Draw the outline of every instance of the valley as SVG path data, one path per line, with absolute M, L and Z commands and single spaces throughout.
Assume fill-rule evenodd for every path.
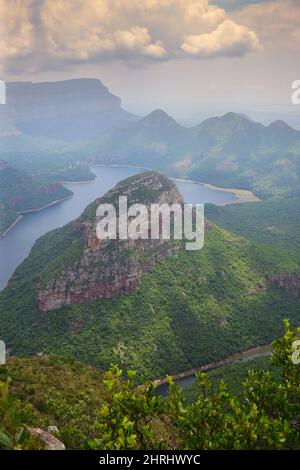
M 184 128 L 162 110 L 155 110 L 143 119 L 124 114 L 119 102 L 95 81 L 70 81 L 59 85 L 31 86 L 32 99 L 41 92 L 49 104 L 42 110 L 36 101 L 28 118 L 15 106 L 8 108 L 0 127 L 2 134 L 0 151 L 12 181 L 5 184 L 16 190 L 21 185 L 13 183 L 21 176 L 32 189 L 38 180 L 45 187 L 57 187 L 64 197 L 45 200 L 40 199 L 12 208 L 5 206 L 3 231 L 24 212 L 48 205 L 46 209 L 25 214 L 0 242 L 1 267 L 0 278 L 2 289 L 8 284 L 0 295 L 2 312 L 0 320 L 2 334 L 12 352 L 18 355 L 57 352 L 65 356 L 78 358 L 105 370 L 112 360 L 124 368 L 135 368 L 140 378 L 153 378 L 190 369 L 269 342 L 282 332 L 282 319 L 287 316 L 297 325 L 299 314 L 299 229 L 297 189 L 300 175 L 297 154 L 300 143 L 300 133 L 279 121 L 267 126 L 252 121 L 243 115 L 232 113 L 209 119 L 192 128 Z M 82 248 L 82 230 L 73 230 L 74 225 L 80 227 L 87 207 L 125 177 L 138 175 L 142 166 L 161 171 L 173 178 L 186 203 L 206 203 L 208 227 L 204 249 L 192 256 L 181 249 L 161 260 L 159 255 L 149 271 L 143 273 L 126 292 L 112 285 L 87 287 L 89 280 L 79 279 L 77 285 L 71 286 L 64 273 L 71 269 L 68 276 L 73 279 Z M 75 107 L 80 110 L 82 100 L 93 100 L 101 88 L 104 109 L 97 116 L 100 122 L 107 102 L 114 111 L 114 124 L 108 129 L 82 127 L 77 142 L 70 142 L 68 135 L 81 123 L 72 117 Z M 71 90 L 65 95 L 66 117 L 57 109 L 57 117 L 51 116 L 51 100 L 56 86 Z M 95 118 L 92 105 L 85 110 L 87 123 Z M 138 258 L 129 258 L 128 265 L 139 266 Z M 98 267 L 90 267 L 90 279 L 94 278 Z M 107 299 L 108 292 L 119 292 L 115 298 Z M 12 85 L 10 93 L 19 93 L 17 85 Z M 73 195 L 70 199 L 51 205 L 57 200 Z M 71 301 L 75 298 L 86 298 L 85 303 Z M 38 117 L 44 122 L 38 128 L 35 123 Z M 54 119 L 61 122 L 60 129 L 54 126 Z M 30 192 L 26 189 L 23 194 L 30 201 Z M 68 292 L 67 301 L 63 301 L 65 288 Z M 120 115 L 126 118 L 122 123 L 117 120 Z M 77 96 L 79 100 L 73 103 L 71 96 Z M 84 349 L 88 338 L 89 348 Z
M 21 262 L 25 259 L 36 240 L 47 232 L 61 226 L 79 216 L 88 204 L 113 187 L 119 180 L 135 174 L 142 170 L 138 168 L 120 167 L 92 166 L 91 171 L 94 178 L 92 181 L 85 183 L 84 181 L 69 183 L 65 183 L 64 187 L 72 194 L 71 198 L 39 212 L 31 212 L 23 215 L 18 221 L 11 231 L 6 233 L 6 235 L 0 242 L 0 256 L 1 260 L 0 277 L 0 290 L 4 287 L 11 275 Z M 234 201 L 233 193 L 229 193 L 216 189 L 211 189 L 197 183 L 185 181 L 178 181 L 176 184 L 183 195 L 185 202 L 195 204 L 200 202 L 207 203 L 214 203 L 218 204 L 229 203 Z M 15 211 L 12 216 L 16 217 Z
M 28 464 L 31 469 L 46 465 L 98 467 L 101 463 L 138 469 L 141 465 L 200 465 L 207 468 L 239 467 L 264 463 L 286 466 L 288 456 L 300 447 L 300 125 L 299 102 L 300 0 L 0 0 L 0 457 L 3 468 Z
M 86 304 L 73 301 L 66 306 L 58 305 L 55 310 L 42 312 L 38 308 L 38 290 L 42 288 L 50 292 L 56 281 L 71 269 L 76 293 L 87 287 L 92 290 L 96 275 L 106 276 L 104 268 L 94 271 L 91 263 L 84 273 L 94 272 L 93 276 L 85 280 L 79 277 L 83 238 L 82 226 L 87 225 L 94 203 L 83 212 L 80 218 L 41 237 L 35 244 L 28 257 L 19 267 L 10 280 L 8 286 L 0 295 L 1 311 L 0 326 L 3 337 L 13 355 L 32 355 L 42 351 L 46 354 L 53 353 L 80 359 L 102 369 L 107 369 L 112 361 L 125 369 L 136 369 L 140 380 L 158 377 L 197 367 L 212 361 L 220 360 L 234 353 L 268 343 L 282 332 L 282 321 L 287 315 L 294 326 L 299 322 L 299 291 L 296 282 L 299 278 L 299 265 L 292 255 L 273 247 L 257 244 L 210 223 L 206 225 L 205 245 L 202 250 L 192 253 L 180 248 L 166 257 L 158 257 L 150 270 L 142 275 L 138 285 L 134 284 L 127 292 L 115 295 L 110 299 L 90 297 Z M 133 252 L 120 248 L 114 255 L 113 265 L 117 272 L 128 268 L 128 277 L 140 262 L 147 265 L 147 251 L 143 256 L 133 247 Z M 133 175 L 122 184 L 134 185 L 139 175 Z M 283 277 L 289 273 L 294 280 L 291 286 L 287 275 L 285 283 L 274 281 Z M 101 266 L 111 251 L 103 250 L 104 261 L 98 260 Z M 106 279 L 114 285 L 108 270 Z M 85 249 L 85 260 L 89 258 Z M 140 188 L 143 195 L 143 184 Z

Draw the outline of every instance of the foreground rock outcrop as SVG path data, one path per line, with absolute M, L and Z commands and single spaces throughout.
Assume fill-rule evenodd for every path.
M 96 227 L 99 220 L 96 216 L 96 209 L 100 203 L 116 203 L 119 196 L 127 196 L 129 205 L 136 203 L 142 203 L 148 206 L 153 203 L 161 204 L 166 203 L 183 203 L 182 197 L 174 183 L 165 177 L 155 172 L 147 172 L 128 179 L 120 183 L 103 197 L 88 207 L 80 219 L 74 222 L 73 227 L 82 243 L 82 248 L 78 259 L 60 272 L 44 285 L 39 286 L 37 297 L 37 305 L 40 311 L 46 311 L 58 309 L 66 305 L 79 304 L 100 299 L 109 299 L 119 294 L 129 292 L 137 287 L 144 273 L 151 271 L 157 261 L 173 254 L 180 248 L 180 243 L 173 240 L 164 240 L 160 238 L 155 240 L 148 239 L 101 240 L 97 237 Z
M 64 444 L 58 439 L 54 436 L 50 434 L 50 433 L 39 428 L 35 428 L 27 427 L 28 432 L 34 437 L 38 439 L 44 444 L 45 448 L 45 450 L 50 450 L 59 451 L 66 450 L 66 448 Z

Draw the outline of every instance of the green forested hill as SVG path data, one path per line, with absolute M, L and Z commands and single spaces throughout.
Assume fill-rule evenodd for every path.
M 0 160 L 0 235 L 17 217 L 19 211 L 24 211 L 37 209 L 53 202 L 71 195 L 73 193 L 59 183 L 46 184 L 42 184 L 37 180 L 17 170 L 9 165 L 4 161 Z
M 290 190 L 300 188 L 300 132 L 290 127 L 282 121 L 277 121 L 267 126 L 252 121 L 242 114 L 228 113 L 223 116 L 211 118 L 192 128 L 182 127 L 164 112 L 157 110 L 138 122 L 117 126 L 86 143 L 71 147 L 71 153 L 103 163 L 120 163 L 142 165 L 163 171 L 168 174 L 187 177 L 221 186 L 241 188 L 253 190 L 257 195 L 263 198 L 285 193 Z
M 215 223 L 237 234 L 260 243 L 262 243 L 287 250 L 289 254 L 299 261 L 300 257 L 299 246 L 300 248 L 300 192 L 299 191 L 292 191 L 281 197 L 274 197 L 260 202 L 229 205 L 220 207 L 210 204 L 206 206 L 206 216 Z
M 242 114 L 228 113 L 223 116 L 208 119 L 193 128 L 186 128 L 180 125 L 163 111 L 157 110 L 135 122 L 124 122 L 100 133 L 99 135 L 85 142 L 69 144 L 49 140 L 42 137 L 34 137 L 19 133 L 13 133 L 1 137 L 0 157 L 9 161 L 11 165 L 23 171 L 27 171 L 34 176 L 54 180 L 81 180 L 94 178 L 88 167 L 91 161 L 105 164 L 118 163 L 144 166 L 163 171 L 170 175 L 190 178 L 226 187 L 233 187 L 252 190 L 263 199 L 277 195 L 281 195 L 300 186 L 300 132 L 290 127 L 282 121 L 277 121 L 267 126 L 252 121 Z
M 280 272 L 298 272 L 298 264 L 287 257 L 286 253 L 276 249 L 259 246 L 215 226 L 207 234 L 204 248 L 197 252 L 182 251 L 157 263 L 153 272 L 144 276 L 140 287 L 130 294 L 119 296 L 111 300 L 104 300 L 62 308 L 56 311 L 41 313 L 35 305 L 38 282 L 47 274 L 47 264 L 58 258 L 64 267 L 65 247 L 71 244 L 70 231 L 68 226 L 45 235 L 36 243 L 30 255 L 17 270 L 6 289 L 0 295 L 0 326 L 1 336 L 13 354 L 33 354 L 42 351 L 78 358 L 106 370 L 111 363 L 120 363 L 124 369 L 132 368 L 138 371 L 140 378 L 161 376 L 167 373 L 173 373 L 225 357 L 231 353 L 269 342 L 281 332 L 282 319 L 287 316 L 296 324 L 300 319 L 299 300 L 284 291 L 270 288 L 265 283 L 265 276 Z
M 7 373 L 11 380 L 10 389 L 12 397 L 20 402 L 21 414 L 28 425 L 44 428 L 48 426 L 57 426 L 60 433 L 60 438 L 68 448 L 83 448 L 86 438 L 93 435 L 93 429 L 96 413 L 103 402 L 109 395 L 103 384 L 104 373 L 76 360 L 53 356 L 21 358 L 10 357 L 7 364 Z

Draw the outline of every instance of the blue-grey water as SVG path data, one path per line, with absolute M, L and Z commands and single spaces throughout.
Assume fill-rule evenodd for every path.
M 113 187 L 118 181 L 142 171 L 138 168 L 120 167 L 102 167 L 98 166 L 91 168 L 97 177 L 93 182 L 82 184 L 66 184 L 65 186 L 72 190 L 74 194 L 72 198 L 66 200 L 37 212 L 24 214 L 22 219 L 10 230 L 4 238 L 0 240 L 0 289 L 4 288 L 8 280 L 17 267 L 28 255 L 35 241 L 44 234 L 49 231 L 62 226 L 79 216 L 87 205 Z M 218 204 L 233 201 L 235 197 L 232 193 L 214 190 L 197 183 L 189 182 L 176 181 L 177 186 L 183 195 L 185 202 L 194 204 L 199 203 L 206 203 L 210 202 Z

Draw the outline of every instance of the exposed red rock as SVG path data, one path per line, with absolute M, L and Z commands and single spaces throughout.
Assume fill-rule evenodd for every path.
M 44 287 L 38 290 L 37 303 L 39 310 L 45 311 L 58 309 L 66 305 L 79 304 L 100 299 L 109 299 L 122 293 L 130 292 L 138 286 L 143 274 L 152 270 L 158 260 L 174 254 L 179 249 L 180 244 L 160 239 L 156 240 L 147 239 L 107 240 L 101 240 L 97 237 L 96 228 L 98 220 L 95 216 L 90 219 L 74 223 L 74 230 L 79 232 L 83 239 L 83 248 L 81 256 L 70 268 L 64 270 Z M 166 179 L 157 173 L 149 173 L 136 177 L 127 189 L 119 185 L 113 190 L 108 193 L 110 200 L 116 196 L 123 195 L 133 196 L 135 202 L 141 202 L 135 200 L 138 190 L 151 191 L 152 201 L 159 204 L 166 203 L 182 203 L 182 197 L 175 185 L 169 179 L 166 190 Z
M 268 277 L 267 281 L 269 286 L 285 290 L 291 294 L 296 296 L 300 296 L 300 276 L 294 273 L 284 272 L 286 273 L 281 273 Z

